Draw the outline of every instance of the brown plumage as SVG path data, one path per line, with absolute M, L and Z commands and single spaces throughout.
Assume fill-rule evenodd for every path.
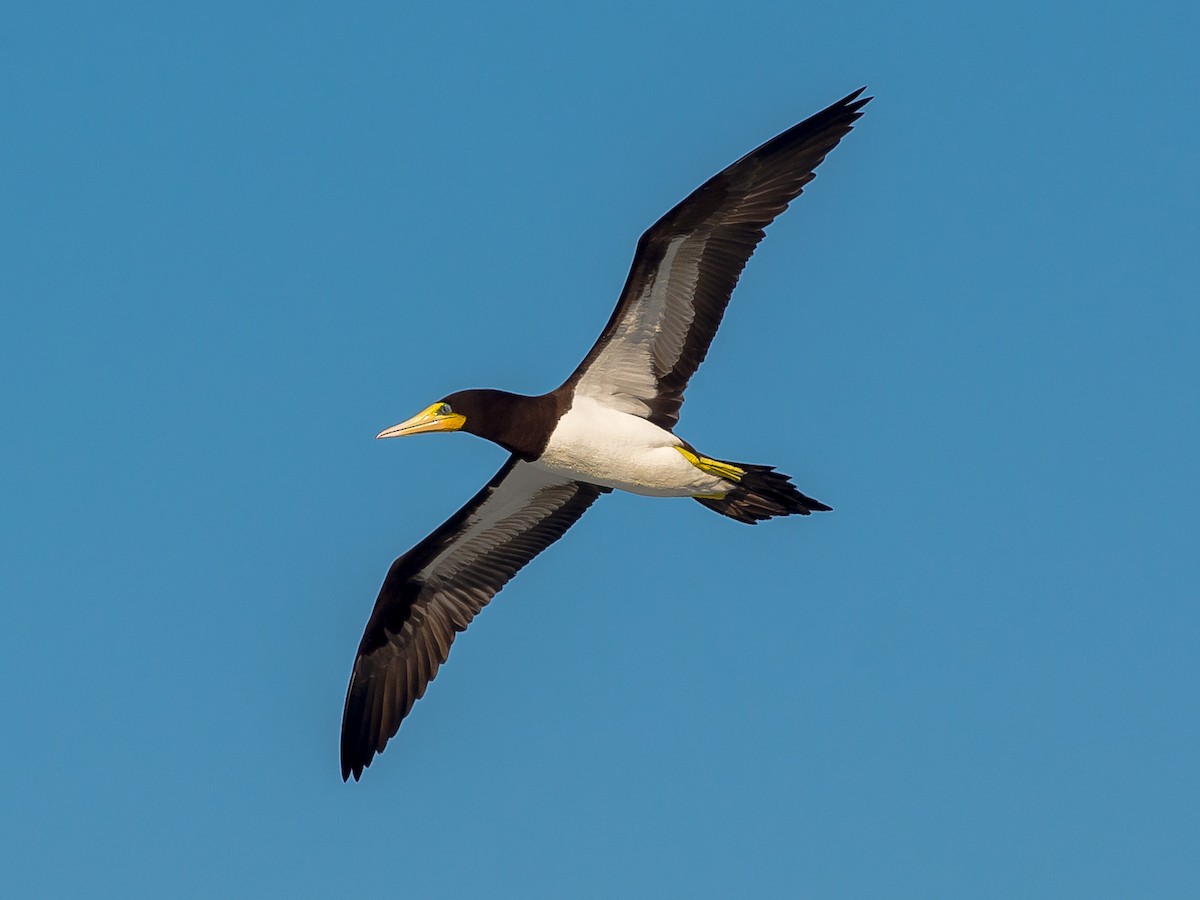
M 506 464 L 469 503 L 390 567 L 360 643 L 345 701 L 341 742 L 341 775 L 357 779 L 390 739 L 447 658 L 453 639 L 518 571 L 563 534 L 608 487 L 553 472 L 538 462 L 559 423 L 580 397 L 671 432 L 677 422 L 685 387 L 706 355 L 743 268 L 771 222 L 799 195 L 825 157 L 850 130 L 868 101 L 857 91 L 776 137 L 710 179 L 652 226 L 640 239 L 629 275 L 611 319 L 579 367 L 557 390 L 534 398 L 497 391 L 460 391 L 384 435 L 401 434 L 415 421 L 417 430 L 465 430 L 499 444 L 512 454 Z M 737 464 L 741 482 L 720 495 L 698 494 L 695 499 L 728 517 L 750 523 L 778 515 L 804 514 L 829 507 L 800 493 L 787 477 L 764 466 Z

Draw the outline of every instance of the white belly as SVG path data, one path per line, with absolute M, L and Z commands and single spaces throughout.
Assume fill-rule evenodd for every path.
M 609 408 L 589 398 L 576 396 L 570 409 L 559 422 L 537 464 L 557 473 L 588 482 L 650 496 L 689 496 L 721 492 L 730 488 L 728 483 L 693 466 L 677 449 L 683 442 L 670 432 L 642 418 Z

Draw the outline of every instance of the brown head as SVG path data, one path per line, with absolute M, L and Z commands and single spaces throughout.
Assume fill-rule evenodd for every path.
M 526 459 L 534 459 L 542 453 L 562 411 L 557 392 L 533 397 L 495 390 L 483 389 L 456 392 L 430 405 L 411 418 L 381 432 L 376 438 L 387 438 L 437 432 L 464 431 L 489 440 Z

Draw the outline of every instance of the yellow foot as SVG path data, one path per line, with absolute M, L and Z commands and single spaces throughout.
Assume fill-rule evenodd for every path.
M 679 446 L 675 448 L 693 465 L 705 473 L 736 483 L 745 475 L 745 471 L 738 467 L 729 463 L 698 455 L 685 447 Z M 719 496 L 712 499 L 720 499 Z

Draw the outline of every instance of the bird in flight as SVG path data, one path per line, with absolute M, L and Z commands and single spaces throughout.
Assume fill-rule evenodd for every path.
M 765 143 L 703 184 L 641 236 L 626 283 L 610 320 L 580 365 L 559 388 L 536 397 L 495 390 L 464 390 L 439 399 L 409 419 L 377 435 L 381 438 L 460 430 L 490 440 L 511 454 L 499 471 L 462 509 L 390 566 L 359 645 L 345 701 L 341 738 L 341 776 L 357 779 L 385 747 L 448 657 L 452 641 L 522 567 L 562 535 L 600 495 L 616 489 L 657 497 L 689 497 L 724 516 L 749 524 L 776 517 L 831 509 L 803 493 L 772 467 L 710 458 L 674 433 L 687 384 L 705 357 L 741 273 L 768 226 L 810 182 L 818 165 L 852 128 L 869 99 L 860 89 Z

